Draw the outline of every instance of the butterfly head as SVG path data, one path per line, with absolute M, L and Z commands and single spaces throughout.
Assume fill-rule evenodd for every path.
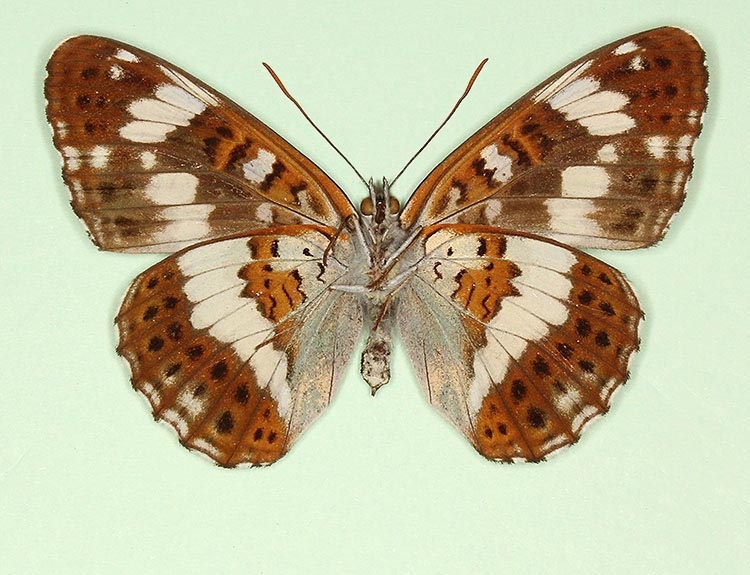
M 363 199 L 360 205 L 360 213 L 364 216 L 372 217 L 372 221 L 378 225 L 388 222 L 397 216 L 400 210 L 400 204 L 397 198 L 390 195 L 390 189 L 388 181 L 384 178 L 382 182 L 382 186 L 376 186 L 371 178 L 368 185 L 369 191 L 369 196 Z

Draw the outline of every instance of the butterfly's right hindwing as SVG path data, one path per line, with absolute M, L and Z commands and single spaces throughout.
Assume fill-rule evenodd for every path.
M 323 255 L 331 239 L 325 228 L 310 226 L 285 226 L 206 243 L 172 255 L 137 278 L 126 295 L 117 318 L 120 335 L 119 353 L 131 364 L 133 386 L 148 398 L 155 417 L 173 425 L 185 447 L 202 451 L 223 466 L 270 464 L 280 458 L 327 406 L 339 385 L 362 325 L 361 302 L 353 295 L 328 288 L 346 272 L 346 266 L 335 257 L 348 249 L 348 240 L 339 236 L 334 254 Z

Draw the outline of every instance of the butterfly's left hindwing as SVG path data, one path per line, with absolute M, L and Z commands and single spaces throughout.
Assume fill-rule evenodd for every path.
M 619 272 L 587 254 L 543 238 L 502 232 L 490 227 L 459 225 L 427 227 L 414 249 L 424 251 L 415 276 L 399 296 L 399 329 L 419 379 L 430 403 L 458 428 L 484 457 L 504 461 L 519 459 L 538 461 L 552 451 L 577 440 L 586 422 L 607 410 L 612 392 L 627 379 L 629 358 L 638 346 L 637 328 L 642 315 L 633 291 Z
M 363 324 L 360 303 L 353 295 L 329 289 L 347 270 L 336 256 L 347 252 L 348 240 L 339 236 L 335 252 L 322 259 L 331 238 L 324 228 L 292 226 L 259 231 L 194 247 L 171 256 L 142 274 L 129 289 L 116 320 L 121 337 L 118 350 L 131 364 L 134 387 L 149 399 L 156 419 L 164 420 L 176 429 L 184 446 L 202 451 L 224 466 L 269 464 L 279 459 L 331 401 Z
M 79 35 L 59 45 L 48 62 L 45 88 L 48 118 L 54 132 L 54 142 L 63 157 L 63 175 L 72 195 L 72 205 L 86 225 L 94 242 L 104 250 L 139 252 L 171 252 L 202 241 L 277 224 L 317 224 L 337 228 L 343 219 L 355 213 L 351 203 L 331 179 L 286 141 L 233 102 L 175 66 L 144 51 L 110 39 Z

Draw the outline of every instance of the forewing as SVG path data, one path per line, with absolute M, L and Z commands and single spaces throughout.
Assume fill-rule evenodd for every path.
M 94 242 L 104 250 L 143 252 L 171 252 L 203 240 L 230 235 L 274 224 L 319 224 L 335 228 L 354 211 L 348 199 L 320 169 L 267 126 L 222 95 L 180 69 L 144 51 L 110 39 L 80 35 L 61 44 L 49 59 L 45 89 L 48 118 L 54 133 L 54 143 L 63 158 L 63 177 L 71 192 L 73 208 L 86 225 Z
M 399 329 L 416 372 L 430 403 L 460 430 L 481 454 L 492 460 L 511 461 L 515 459 L 539 461 L 549 453 L 578 439 L 585 424 L 608 409 L 612 393 L 628 378 L 628 360 L 638 346 L 637 328 L 642 315 L 637 301 L 625 278 L 616 270 L 589 255 L 544 238 L 499 232 L 494 228 L 458 224 L 426 229 L 417 248 L 425 251 L 414 276 L 398 294 Z
M 707 74 L 703 52 L 695 38 L 681 29 L 664 27 L 635 35 L 605 46 L 571 64 L 498 115 L 445 159 L 419 186 L 401 214 L 402 227 L 409 228 L 442 222 L 487 224 L 547 236 L 575 246 L 620 249 L 645 247 L 660 240 L 671 218 L 681 206 L 693 163 L 692 148 L 701 128 L 701 120 L 707 101 Z
M 271 464 L 285 454 L 296 439 L 324 410 L 335 392 L 362 326 L 361 306 L 353 295 L 329 289 L 347 270 L 337 257 L 351 248 L 345 236 L 338 236 L 334 250 L 323 258 L 332 238 L 326 229 L 312 226 L 288 226 L 255 232 L 203 244 L 172 255 L 137 278 L 126 295 L 117 319 L 120 336 L 119 353 L 130 362 L 133 386 L 149 399 L 156 419 L 164 420 L 175 428 L 184 446 L 206 453 L 222 466 Z

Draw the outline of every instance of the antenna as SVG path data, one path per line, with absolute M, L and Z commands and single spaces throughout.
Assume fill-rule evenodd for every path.
M 284 94 L 297 108 L 311 125 L 351 168 L 363 183 L 368 188 L 368 183 L 349 160 L 315 123 L 305 111 L 300 104 L 290 93 L 270 65 L 264 62 L 263 65 L 271 75 L 273 79 Z
M 472 75 L 463 93 L 458 99 L 449 113 L 443 121 L 411 158 L 398 173 L 390 182 L 391 187 L 424 149 L 425 149 L 438 133 L 447 123 L 469 93 L 474 83 L 482 69 L 488 60 L 488 58 L 484 58 L 479 64 Z

